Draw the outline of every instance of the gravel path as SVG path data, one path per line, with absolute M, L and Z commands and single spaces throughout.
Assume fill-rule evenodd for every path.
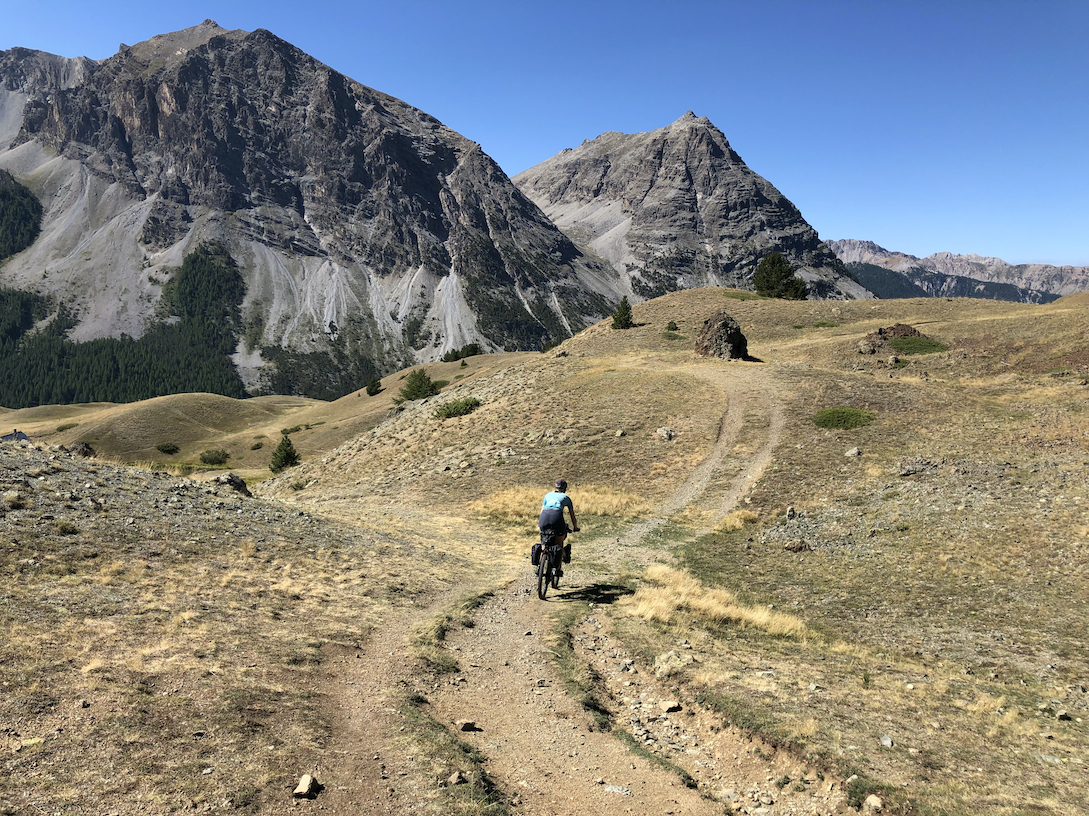
M 651 563 L 661 558 L 661 550 L 646 545 L 648 536 L 659 525 L 697 501 L 711 501 L 718 519 L 731 511 L 767 465 L 782 428 L 781 408 L 772 397 L 766 369 L 733 367 L 705 371 L 729 400 L 714 449 L 653 517 L 634 526 L 614 544 L 600 541 L 588 551 L 580 544 L 560 588 L 543 603 L 535 597 L 535 580 L 528 565 L 477 612 L 474 626 L 450 634 L 445 644 L 462 667 L 459 673 L 427 690 L 432 715 L 452 728 L 467 721 L 475 725 L 459 735 L 485 753 L 488 773 L 511 795 L 514 811 L 529 816 L 575 813 L 618 814 L 722 814 L 724 803 L 742 812 L 817 814 L 834 812 L 843 798 L 830 787 L 818 795 L 781 792 L 771 782 L 785 774 L 798 778 L 811 770 L 796 761 L 779 756 L 773 764 L 757 757 L 758 743 L 722 727 L 721 718 L 686 701 L 678 713 L 665 710 L 674 699 L 648 666 L 641 666 L 607 635 L 610 597 L 600 577 L 579 572 L 578 555 L 615 566 Z M 615 726 L 631 733 L 648 751 L 680 769 L 699 783 L 699 790 L 686 787 L 677 773 L 634 752 L 615 735 L 598 729 L 591 714 L 567 694 L 553 659 L 551 637 L 557 615 L 573 602 L 588 602 L 592 613 L 582 616 L 573 632 L 576 657 L 600 676 Z M 760 444 L 741 461 L 732 480 L 719 485 L 714 478 L 727 462 L 743 429 L 751 433 L 756 422 Z

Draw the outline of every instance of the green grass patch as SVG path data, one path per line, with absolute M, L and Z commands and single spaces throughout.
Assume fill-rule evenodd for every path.
M 416 746 L 418 755 L 428 758 L 428 777 L 424 782 L 438 793 L 432 804 L 437 812 L 454 816 L 507 816 L 506 797 L 484 769 L 486 758 L 478 749 L 460 740 L 426 711 L 427 699 L 421 695 L 415 694 L 406 697 L 399 710 L 408 731 L 407 736 Z M 464 784 L 449 784 L 448 779 L 455 772 L 460 772 Z
M 472 613 L 494 594 L 491 590 L 471 595 L 461 599 L 445 611 L 426 620 L 417 628 L 412 640 L 412 645 L 417 658 L 425 670 L 436 675 L 457 672 L 460 668 L 458 661 L 441 646 L 448 632 L 457 627 L 471 628 L 475 625 Z
M 579 604 L 564 610 L 560 615 L 554 635 L 555 643 L 552 652 L 568 695 L 577 701 L 591 715 L 599 731 L 610 731 L 612 727 L 612 714 L 603 701 L 605 694 L 602 678 L 592 667 L 579 662 L 574 651 L 574 637 L 573 630 L 587 610 L 584 605 Z
M 948 345 L 926 337 L 913 337 L 898 337 L 889 339 L 888 345 L 899 353 L 909 355 L 918 355 L 944 352 L 948 350 Z
M 63 432 L 70 429 L 78 426 L 79 422 L 72 422 L 70 423 L 65 423 L 60 425 L 56 427 L 56 432 Z
M 873 412 L 847 407 L 836 407 L 822 410 L 813 415 L 812 422 L 819 427 L 829 429 L 849 430 L 869 425 L 877 417 Z
M 627 746 L 630 752 L 655 765 L 678 776 L 685 787 L 692 789 L 698 789 L 698 784 L 694 778 L 683 769 L 666 759 L 648 750 L 643 744 L 627 731 L 623 729 L 617 729 L 613 733 L 619 740 Z
M 754 292 L 736 291 L 729 291 L 724 292 L 724 296 L 731 299 L 743 301 L 747 301 L 760 299 L 764 299 L 762 296 Z
M 670 341 L 674 341 L 681 340 L 685 339 L 685 336 L 674 331 L 664 331 L 661 335 L 663 339 Z
M 818 321 L 812 324 L 814 328 L 834 328 L 839 326 L 840 324 L 836 322 L 828 321 Z

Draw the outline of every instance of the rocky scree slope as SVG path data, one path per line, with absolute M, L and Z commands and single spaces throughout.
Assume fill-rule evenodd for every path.
M 154 312 L 164 279 L 200 241 L 224 242 L 244 273 L 247 289 L 243 310 L 247 341 L 234 358 L 249 386 L 257 384 L 269 360 L 263 349 L 326 353 L 333 347 L 369 358 L 380 372 L 393 370 L 475 341 L 490 349 L 529 349 L 568 335 L 607 314 L 620 295 L 607 267 L 583 254 L 522 194 L 480 148 L 422 111 L 347 78 L 267 31 L 227 31 L 209 22 L 127 47 L 105 61 L 70 60 L 22 48 L 0 53 L 0 165 L 36 193 L 45 206 L 43 234 L 35 246 L 5 264 L 0 284 L 51 294 L 79 315 L 74 339 L 141 334 Z
M 921 259 L 909 254 L 888 250 L 871 241 L 844 239 L 825 242 L 844 264 L 868 264 L 897 272 L 921 288 L 926 295 L 981 297 L 1037 303 L 1052 300 L 1046 293 L 1061 296 L 1089 289 L 1089 267 L 1059 266 L 1041 264 L 1010 264 L 998 258 L 940 252 Z M 989 288 L 977 286 L 973 289 L 971 281 L 990 284 Z
M 780 251 L 810 287 L 811 296 L 834 299 L 871 297 L 820 239 L 795 206 L 772 185 L 749 168 L 711 121 L 688 112 L 668 127 L 641 134 L 606 133 L 573 149 L 569 149 L 515 176 L 513 180 L 571 239 L 610 262 L 630 295 L 641 300 L 684 288 L 715 285 L 752 289 L 751 275 L 760 259 L 771 251 Z

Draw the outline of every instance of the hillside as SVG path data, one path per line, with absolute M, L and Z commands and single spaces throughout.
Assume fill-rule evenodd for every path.
M 852 813 L 874 795 L 885 813 L 1085 813 L 1086 601 L 1089 351 L 1084 339 L 1085 294 L 1037 305 L 961 299 L 784 303 L 713 288 L 672 293 L 634 306 L 635 330 L 591 326 L 548 354 L 489 355 L 427 369 L 450 383 L 437 398 L 393 406 L 403 371 L 384 379 L 385 392 L 328 402 L 182 395 L 129 406 L 65 406 L 4 413 L 5 420 L 72 443 L 84 432 L 139 460 L 168 432 L 189 446 L 177 459 L 214 445 L 249 458 L 244 442 L 291 424 L 304 463 L 256 485 L 250 500 L 219 486 L 83 459 L 46 447 L 0 445 L 4 468 L 2 651 L 0 713 L 12 749 L 3 767 L 20 785 L 0 793 L 8 809 L 80 807 L 130 813 L 183 808 L 279 813 L 301 773 L 314 773 L 324 788 L 312 804 L 330 813 L 634 813 Z M 582 528 L 560 588 L 544 603 L 532 597 L 526 557 L 539 498 L 558 474 L 568 478 Z M 690 348 L 705 318 L 724 308 L 740 322 L 755 361 L 730 363 L 694 357 Z M 860 340 L 901 323 L 946 346 L 861 353 Z M 871 423 L 850 429 L 817 427 L 815 413 L 840 406 L 871 414 Z M 468 416 L 438 420 L 435 407 L 464 395 L 482 401 Z

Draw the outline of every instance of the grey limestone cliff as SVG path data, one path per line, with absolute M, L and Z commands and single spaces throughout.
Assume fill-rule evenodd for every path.
M 102 61 L 70 60 L 20 48 L 0 53 L 0 164 L 34 192 L 45 205 L 42 237 L 0 270 L 0 284 L 51 294 L 78 315 L 74 339 L 141 334 L 153 317 L 163 282 L 197 244 L 212 239 L 227 245 L 246 278 L 246 340 L 234 357 L 250 386 L 267 377 L 269 350 L 324 354 L 335 346 L 388 371 L 476 341 L 487 349 L 528 349 L 564 337 L 607 315 L 621 295 L 608 267 L 584 254 L 529 201 L 478 146 L 412 106 L 349 79 L 267 31 L 227 31 L 209 22 L 133 45 Z
M 752 288 L 751 275 L 761 258 L 773 250 L 782 253 L 809 285 L 812 296 L 831 298 L 865 298 L 873 296 L 851 278 L 843 264 L 829 250 L 793 204 L 769 182 L 748 168 L 720 131 L 706 119 L 689 112 L 668 127 L 641 134 L 606 133 L 516 175 L 513 180 L 573 240 L 609 261 L 634 297 L 650 297 L 681 288 L 710 285 Z

